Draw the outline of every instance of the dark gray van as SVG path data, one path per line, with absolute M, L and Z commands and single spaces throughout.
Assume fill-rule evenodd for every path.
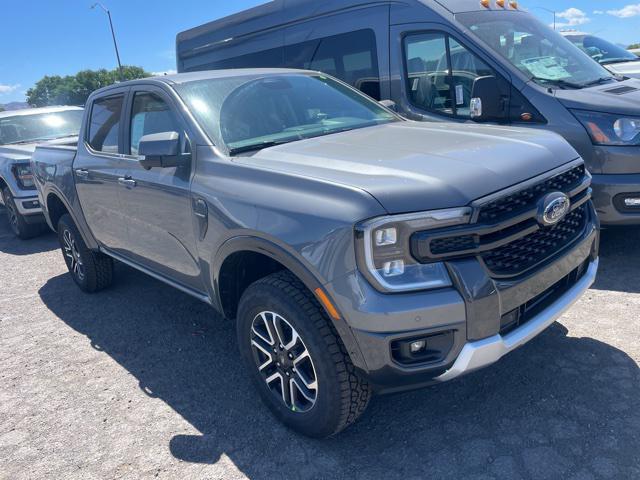
M 520 125 L 553 130 L 569 141 L 585 160 L 593 176 L 594 200 L 602 223 L 608 225 L 640 224 L 640 81 L 612 74 L 563 37 L 518 7 L 516 2 L 489 0 L 391 0 L 372 1 L 350 0 L 275 0 L 264 5 L 180 33 L 177 37 L 177 67 L 180 72 L 228 68 L 285 66 L 323 71 L 337 77 L 379 100 L 392 100 L 401 114 L 415 120 L 473 121 Z

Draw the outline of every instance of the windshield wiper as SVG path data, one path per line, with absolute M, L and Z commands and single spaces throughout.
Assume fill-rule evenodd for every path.
M 292 139 L 260 142 L 258 143 L 246 145 L 229 149 L 229 154 L 232 156 L 237 154 L 251 151 L 255 151 L 291 142 L 299 139 L 297 137 Z
M 592 81 L 583 84 L 583 87 L 586 87 L 601 84 L 615 79 L 615 77 L 611 76 L 609 77 L 601 77 Z
M 536 81 L 543 82 L 563 88 L 581 89 L 584 88 L 584 85 L 560 79 L 549 79 L 538 77 L 531 78 Z

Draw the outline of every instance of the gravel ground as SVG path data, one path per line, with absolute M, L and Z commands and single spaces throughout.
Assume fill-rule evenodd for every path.
M 129 268 L 118 265 L 114 287 L 96 296 L 81 294 L 68 275 L 53 233 L 25 243 L 12 238 L 3 217 L 0 222 L 0 479 L 52 478 L 202 478 L 221 479 L 250 478 L 474 478 L 543 479 L 640 478 L 640 251 L 640 230 L 612 230 L 603 235 L 601 271 L 598 283 L 566 316 L 535 340 L 492 367 L 452 383 L 410 393 L 375 398 L 360 422 L 333 440 L 315 441 L 297 436 L 275 422 L 252 389 L 239 362 L 233 327 L 203 304 Z

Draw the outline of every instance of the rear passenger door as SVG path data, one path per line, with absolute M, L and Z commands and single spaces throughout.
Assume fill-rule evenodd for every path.
M 123 175 L 124 165 L 122 157 L 123 145 L 123 126 L 124 108 L 128 89 L 114 89 L 103 96 L 95 99 L 87 106 L 90 110 L 82 141 L 78 145 L 78 153 L 73 165 L 73 171 L 77 194 L 87 223 L 97 241 L 102 245 L 112 250 L 120 252 L 127 242 L 127 231 L 120 198 L 121 188 L 117 180 Z
M 129 235 L 126 255 L 133 261 L 186 287 L 199 291 L 203 291 L 196 247 L 196 232 L 197 224 L 192 210 L 190 186 L 194 157 L 188 165 L 177 167 L 144 169 L 137 159 L 139 141 L 144 135 L 167 132 L 177 132 L 180 136 L 182 154 L 190 151 L 189 133 L 173 99 L 158 87 L 140 85 L 131 89 L 127 110 L 125 140 L 125 171 L 123 176 L 121 193 L 124 206 L 123 213 L 126 219 Z

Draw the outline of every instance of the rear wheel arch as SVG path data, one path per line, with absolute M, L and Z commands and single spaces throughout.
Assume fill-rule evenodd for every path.
M 59 222 L 63 215 L 70 212 L 63 200 L 57 194 L 53 193 L 49 193 L 46 198 L 46 209 L 48 213 L 49 218 L 52 227 L 56 230 Z

